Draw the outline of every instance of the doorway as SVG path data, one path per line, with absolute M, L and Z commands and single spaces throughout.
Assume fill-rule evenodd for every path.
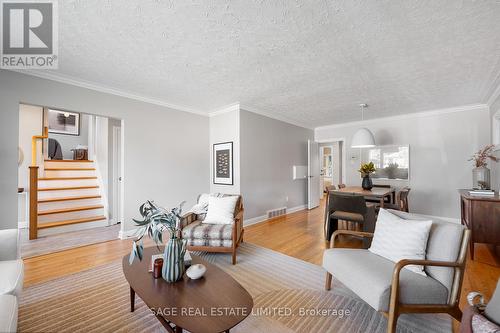
M 18 186 L 18 206 L 19 216 L 18 225 L 21 236 L 21 256 L 25 257 L 49 253 L 64 249 L 87 245 L 114 239 L 119 236 L 120 226 L 113 226 L 123 221 L 123 183 L 123 120 L 94 115 L 73 110 L 65 110 L 35 105 L 19 104 L 19 154 L 24 157 L 19 159 Z
M 338 187 L 339 184 L 345 183 L 343 174 L 344 166 L 344 140 L 337 140 L 335 141 L 320 142 L 319 146 L 320 150 L 320 157 L 319 155 L 320 163 L 320 196 L 322 199 L 326 191 L 326 187 L 332 185 Z

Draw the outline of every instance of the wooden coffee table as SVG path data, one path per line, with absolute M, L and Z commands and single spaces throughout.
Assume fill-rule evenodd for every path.
M 151 262 L 151 255 L 162 253 L 163 249 L 159 250 L 155 247 L 145 248 L 142 262 L 137 259 L 129 266 L 129 254 L 124 257 L 122 263 L 124 275 L 130 285 L 131 312 L 134 312 L 135 298 L 136 293 L 153 312 L 168 332 L 181 332 L 185 329 L 193 333 L 214 332 L 227 332 L 252 313 L 253 300 L 249 293 L 234 279 L 228 274 L 216 266 L 192 254 L 192 264 L 204 264 L 207 269 L 205 276 L 198 280 L 191 280 L 185 274 L 182 280 L 174 283 L 168 283 L 161 278 L 155 280 L 149 270 Z

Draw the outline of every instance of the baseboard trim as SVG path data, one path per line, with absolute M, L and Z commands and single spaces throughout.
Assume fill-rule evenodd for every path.
M 118 236 L 118 238 L 124 240 L 124 239 L 128 239 L 136 236 L 137 232 L 138 232 L 139 228 L 133 228 L 135 229 L 127 230 L 120 230 Z
M 261 215 L 263 216 L 259 216 L 252 218 L 248 219 L 244 219 L 243 225 L 244 227 L 261 223 L 265 222 L 269 220 L 266 215 Z M 304 210 L 308 207 L 305 203 L 304 205 L 302 205 L 290 208 L 287 208 L 287 213 L 285 216 L 292 213 L 299 211 Z

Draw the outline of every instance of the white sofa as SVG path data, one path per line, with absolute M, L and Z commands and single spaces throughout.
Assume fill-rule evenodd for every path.
M 18 243 L 18 233 L 17 229 L 8 229 L 4 230 L 0 230 L 0 332 L 16 332 L 17 328 L 18 310 L 18 303 L 17 298 L 22 290 L 24 275 L 24 267 L 22 259 L 19 258 Z

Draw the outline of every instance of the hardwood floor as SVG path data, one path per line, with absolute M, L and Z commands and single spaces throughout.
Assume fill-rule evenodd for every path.
M 277 251 L 296 258 L 320 265 L 322 261 L 322 255 L 327 243 L 323 240 L 323 206 L 309 211 L 304 210 L 266 222 L 245 228 L 245 241 Z M 25 259 L 25 286 L 29 287 L 31 285 L 88 269 L 119 259 L 131 250 L 131 240 L 115 240 L 108 242 L 86 246 L 51 254 Z M 494 249 L 481 244 L 476 246 L 476 258 L 473 262 L 468 257 L 462 292 L 461 306 L 466 304 L 466 294 L 471 291 L 481 291 L 489 300 L 500 277 L 500 257 Z M 357 247 L 362 246 L 359 241 L 349 238 L 343 238 L 340 246 Z M 152 242 L 148 240 L 145 245 L 152 245 Z M 323 284 L 324 280 L 317 283 Z

